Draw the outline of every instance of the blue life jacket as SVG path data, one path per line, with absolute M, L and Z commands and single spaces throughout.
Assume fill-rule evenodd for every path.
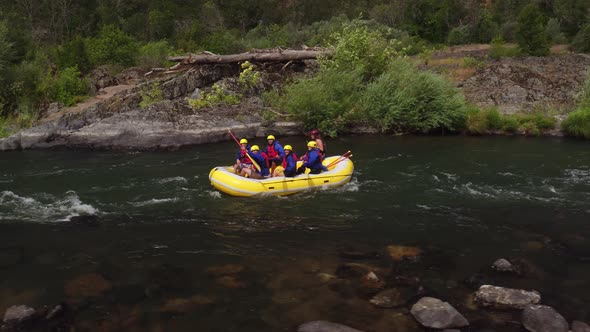
M 308 152 L 307 155 L 307 159 L 303 165 L 307 168 L 314 169 L 324 169 L 323 165 L 322 164 L 322 155 L 319 149 L 318 148 L 314 148 Z
M 267 176 L 271 174 L 270 173 L 265 156 L 261 153 L 260 152 L 258 153 L 251 153 L 250 155 L 255 162 L 260 166 L 260 170 L 259 174 L 263 176 Z M 255 167 L 254 170 L 258 171 Z
M 284 171 L 287 172 L 294 172 L 296 171 L 297 157 L 292 151 L 290 154 L 285 156 L 283 159 L 283 163 Z

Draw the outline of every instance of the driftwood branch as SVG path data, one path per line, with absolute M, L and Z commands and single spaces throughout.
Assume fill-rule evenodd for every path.
M 316 59 L 320 56 L 328 56 L 333 52 L 329 49 L 299 50 L 283 50 L 279 49 L 278 51 L 273 49 L 274 50 L 255 50 L 248 52 L 238 54 L 224 55 L 209 54 L 209 52 L 200 54 L 191 54 L 184 56 L 179 56 L 169 57 L 168 60 L 173 62 L 177 62 L 185 64 L 218 64 L 237 63 L 246 61 L 255 62 L 281 62 L 298 61 L 312 59 Z

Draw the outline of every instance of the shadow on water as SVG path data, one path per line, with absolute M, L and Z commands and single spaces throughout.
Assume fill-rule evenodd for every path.
M 419 296 L 430 295 L 449 301 L 472 322 L 471 330 L 520 331 L 519 313 L 479 310 L 471 301 L 474 290 L 483 283 L 540 291 L 545 304 L 553 306 L 569 320 L 589 320 L 590 284 L 590 225 L 590 153 L 585 142 L 553 139 L 365 136 L 341 138 L 330 142 L 331 152 L 353 150 L 356 169 L 352 182 L 340 188 L 305 192 L 291 197 L 235 198 L 220 194 L 209 185 L 207 175 L 212 166 L 232 163 L 236 148 L 230 143 L 192 147 L 174 152 L 94 152 L 65 150 L 33 151 L 2 155 L 0 170 L 0 313 L 10 305 L 27 304 L 36 308 L 65 302 L 67 311 L 49 324 L 84 331 L 193 331 L 195 326 L 208 331 L 292 331 L 300 323 L 317 319 L 335 321 L 367 331 L 422 331 L 408 311 Z M 395 288 L 400 302 L 386 310 L 368 302 L 382 288 Z M 489 266 L 501 256 L 519 264 L 522 274 L 516 275 L 494 273 Z M 365 280 L 368 272 L 373 271 L 381 281 Z M 283 143 L 294 144 L 304 139 L 289 137 Z M 400 258 L 391 253 L 413 253 Z

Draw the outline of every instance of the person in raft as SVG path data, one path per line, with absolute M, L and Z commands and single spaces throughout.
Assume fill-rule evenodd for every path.
M 282 162 L 282 168 L 277 167 L 273 173 L 273 177 L 285 176 L 286 177 L 294 177 L 297 173 L 296 165 L 297 163 L 297 156 L 292 150 L 291 145 L 285 145 L 284 148 L 285 155 Z
M 251 152 L 250 157 L 257 163 L 260 168 L 260 171 L 254 166 L 250 168 L 243 168 L 241 174 L 243 176 L 247 176 L 254 179 L 258 179 L 269 178 L 270 174 L 267 162 L 267 159 L 263 152 L 260 152 L 260 149 L 258 145 L 253 145 L 250 149 Z
M 317 147 L 320 151 L 322 155 L 322 159 L 325 158 L 327 151 L 327 147 L 325 142 L 321 136 L 321 134 L 319 130 L 318 129 L 314 129 L 310 132 L 310 136 L 311 140 L 316 142 L 317 143 Z
M 322 165 L 322 159 L 320 150 L 317 148 L 317 144 L 314 140 L 307 143 L 308 151 L 306 155 L 301 159 L 305 162 L 297 169 L 297 174 L 303 174 L 308 167 L 310 170 L 309 174 L 318 174 L 328 169 Z
M 275 135 L 268 135 L 267 138 L 268 144 L 264 151 L 266 155 L 267 159 L 272 170 L 274 172 L 276 167 L 282 164 L 282 161 L 285 155 L 285 151 L 279 142 L 275 140 Z
M 235 175 L 236 174 L 240 174 L 243 168 L 251 168 L 252 166 L 252 162 L 248 156 L 249 151 L 250 153 L 250 148 L 248 145 L 248 140 L 244 138 L 243 137 L 240 141 L 240 148 L 237 153 L 236 162 L 233 167 Z

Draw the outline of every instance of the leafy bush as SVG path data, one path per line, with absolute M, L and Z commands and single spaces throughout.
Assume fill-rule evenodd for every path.
M 236 94 L 231 93 L 227 91 L 224 86 L 218 84 L 214 84 L 211 91 L 205 94 L 201 94 L 199 98 L 189 100 L 189 105 L 195 109 L 199 109 L 207 107 L 211 107 L 221 105 L 225 105 L 230 106 L 239 104 L 241 96 Z
M 144 109 L 148 106 L 157 102 L 164 100 L 163 91 L 161 90 L 159 82 L 157 82 L 150 85 L 146 85 L 141 88 L 140 93 L 142 100 L 140 103 L 140 108 Z
M 496 130 L 500 129 L 503 127 L 504 123 L 503 117 L 501 113 L 495 108 L 487 110 L 484 113 L 487 119 L 488 127 L 489 129 Z
M 387 71 L 367 86 L 361 103 L 370 121 L 376 125 L 384 132 L 392 131 L 413 131 L 425 133 L 440 129 L 455 130 L 464 124 L 466 112 L 465 102 L 461 93 L 447 81 L 435 74 L 415 69 L 407 60 L 397 60 L 390 65 Z
M 501 129 L 507 132 L 512 133 L 513 133 L 519 130 L 520 126 L 520 124 L 518 120 L 515 116 L 506 115 L 503 119 L 503 123 Z
M 580 92 L 578 93 L 577 98 L 578 106 L 582 108 L 590 108 L 590 75 L 585 81 Z
M 87 41 L 80 36 L 76 36 L 75 38 L 65 43 L 57 48 L 57 64 L 59 69 L 64 69 L 70 67 L 77 67 L 81 72 L 86 73 L 91 69 L 90 61 L 87 52 L 86 45 Z
M 97 37 L 89 40 L 87 44 L 88 55 L 90 60 L 93 65 L 112 64 L 117 64 L 125 66 L 131 66 L 135 64 L 135 62 L 138 50 L 138 45 L 135 39 L 112 25 L 108 25 L 102 27 Z
M 503 57 L 512 57 L 519 56 L 521 53 L 520 49 L 516 48 L 510 47 L 505 46 L 504 40 L 500 37 L 496 37 L 492 42 L 490 51 L 489 56 L 493 59 L 497 60 Z
M 472 134 L 476 134 L 479 135 L 484 134 L 488 131 L 489 127 L 488 117 L 484 112 L 475 107 L 470 107 L 467 112 L 466 118 L 466 122 L 465 126 L 468 132 Z
M 50 77 L 46 78 L 51 82 L 46 84 L 50 84 L 49 91 L 49 96 L 51 100 L 63 103 L 66 106 L 71 106 L 77 103 L 81 98 L 87 94 L 89 85 L 86 79 L 80 78 L 81 74 L 77 67 L 69 67 L 59 72 L 55 80 Z
M 469 26 L 465 25 L 461 25 L 459 26 L 454 28 L 449 32 L 448 39 L 447 39 L 449 44 L 452 45 L 461 45 L 470 43 L 471 39 L 471 29 Z
M 523 8 L 518 17 L 518 24 L 517 39 L 522 52 L 525 54 L 536 56 L 543 56 L 549 54 L 549 44 L 545 29 L 545 19 L 542 13 L 536 4 L 531 3 Z
M 481 14 L 479 21 L 475 27 L 474 36 L 474 40 L 481 43 L 488 43 L 498 34 L 499 28 L 497 23 L 493 19 L 492 15 L 489 11 L 484 9 Z
M 582 27 L 579 31 L 575 36 L 572 42 L 572 47 L 578 52 L 590 52 L 590 22 L 589 22 L 582 26 Z
M 238 37 L 239 32 L 223 29 L 214 32 L 205 38 L 200 46 L 202 49 L 218 54 L 230 54 L 238 52 L 244 49 L 244 47 Z
M 160 41 L 147 43 L 139 48 L 139 53 L 137 57 L 137 64 L 141 67 L 146 68 L 165 67 L 169 65 L 167 58 L 172 52 L 172 48 L 165 39 Z
M 465 67 L 474 67 L 478 69 L 481 69 L 485 67 L 485 62 L 482 60 L 472 57 L 464 57 L 463 60 L 462 66 Z
M 547 36 L 550 43 L 551 44 L 563 44 L 567 43 L 567 39 L 563 32 L 561 30 L 561 26 L 559 20 L 556 18 L 552 18 L 548 20 L 545 30 L 545 32 Z
M 567 134 L 572 136 L 583 137 L 590 140 L 590 107 L 582 107 L 575 111 L 568 114 L 567 118 L 563 121 L 561 125 L 563 129 Z
M 13 45 L 10 41 L 8 37 L 8 27 L 6 21 L 0 21 L 0 81 L 4 71 L 6 70 L 7 66 L 11 61 L 14 53 L 13 49 Z

